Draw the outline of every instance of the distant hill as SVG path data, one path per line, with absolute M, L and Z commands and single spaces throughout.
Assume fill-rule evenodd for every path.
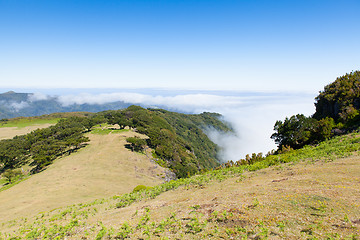
M 100 104 L 74 104 L 66 106 L 62 105 L 58 100 L 58 97 L 47 97 L 43 99 L 34 97 L 35 95 L 32 93 L 18 93 L 11 91 L 4 93 L 0 94 L 0 119 L 9 118 L 20 117 L 37 116 L 59 112 L 97 112 L 107 110 L 111 110 L 122 109 L 127 107 L 131 105 L 131 104 L 118 101 L 110 103 Z

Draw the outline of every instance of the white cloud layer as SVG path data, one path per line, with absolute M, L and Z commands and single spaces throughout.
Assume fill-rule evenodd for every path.
M 43 93 L 32 93 L 34 94 L 30 94 L 28 98 L 30 102 L 36 101 L 47 100 L 51 98 L 50 96 Z
M 74 104 L 101 104 L 119 101 L 151 107 L 157 106 L 182 112 L 193 113 L 200 113 L 206 111 L 213 112 L 217 112 L 223 115 L 225 120 L 231 123 L 235 131 L 235 134 L 221 134 L 215 131 L 208 131 L 209 137 L 222 148 L 221 157 L 222 161 L 232 160 L 236 161 L 253 152 L 261 152 L 265 153 L 270 150 L 277 147 L 270 138 L 276 120 L 283 120 L 285 117 L 300 113 L 310 116 L 314 111 L 313 103 L 314 96 L 307 94 L 255 94 L 250 96 L 232 95 L 227 96 L 212 94 L 186 94 L 171 96 L 154 96 L 145 94 L 131 93 L 124 92 L 122 93 L 94 94 L 65 95 L 57 98 L 65 107 Z
M 86 103 L 91 104 L 102 104 L 109 103 L 117 101 L 122 101 L 126 103 L 141 104 L 152 105 L 156 106 L 159 105 L 163 105 L 181 110 L 189 111 L 200 111 L 203 109 L 212 109 L 215 107 L 223 107 L 225 103 L 228 107 L 235 107 L 244 103 L 249 99 L 244 97 L 230 96 L 222 96 L 207 94 L 191 94 L 171 96 L 154 96 L 143 94 L 133 93 L 129 93 L 124 92 L 124 93 L 93 94 L 87 94 L 70 95 L 60 96 L 59 100 L 64 106 L 68 106 L 74 104 L 82 104 Z

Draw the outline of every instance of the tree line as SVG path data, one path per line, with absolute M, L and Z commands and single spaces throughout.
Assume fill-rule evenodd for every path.
M 28 134 L 14 137 L 13 139 L 0 140 L 0 174 L 8 170 L 15 169 L 27 164 L 33 167 L 31 172 L 35 173 L 40 171 L 45 167 L 52 163 L 57 157 L 74 151 L 80 148 L 83 144 L 90 140 L 83 135 L 96 123 L 87 117 L 70 117 L 65 119 L 61 119 L 57 124 L 48 128 L 38 129 Z
M 49 165 L 57 158 L 65 154 L 69 154 L 74 151 L 82 147 L 89 139 L 84 134 L 90 131 L 94 125 L 104 123 L 113 125 L 118 124 L 121 129 L 128 127 L 140 133 L 147 135 L 149 139 L 131 138 L 127 139 L 133 151 L 143 151 L 145 146 L 151 147 L 153 156 L 159 163 L 175 172 L 178 177 L 186 177 L 194 174 L 203 169 L 210 169 L 219 165 L 219 161 L 217 157 L 218 146 L 209 139 L 204 132 L 204 128 L 210 126 L 222 131 L 231 131 L 230 127 L 219 119 L 220 115 L 213 113 L 206 113 L 193 115 L 171 112 L 159 109 L 147 109 L 137 106 L 131 106 L 125 109 L 104 111 L 86 116 L 74 116 L 61 119 L 57 124 L 48 128 L 40 129 L 34 131 L 28 134 L 0 141 L 0 173 L 10 170 L 16 169 L 24 165 L 28 165 L 32 166 L 32 173 L 37 173 Z M 12 173 L 8 171 L 5 175 L 11 176 Z

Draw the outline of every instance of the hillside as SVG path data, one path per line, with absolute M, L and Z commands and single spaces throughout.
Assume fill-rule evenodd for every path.
M 108 111 L 97 114 L 79 113 L 54 114 L 50 116 L 11 119 L 3 122 L 0 132 L 6 139 L 0 142 L 0 165 L 2 172 L 0 195 L 0 203 L 4 207 L 0 211 L 0 220 L 7 220 L 20 214 L 24 216 L 39 212 L 72 204 L 129 192 L 139 185 L 151 186 L 176 177 L 169 169 L 161 167 L 155 161 L 163 165 L 181 160 L 182 154 L 194 156 L 191 160 L 199 166 L 207 167 L 201 161 L 212 161 L 219 165 L 216 161 L 216 152 L 217 146 L 210 141 L 198 126 L 210 126 L 227 129 L 225 125 L 218 120 L 219 115 L 207 113 L 200 115 L 190 115 L 174 113 L 161 110 L 149 110 L 134 106 L 122 111 Z M 167 159 L 163 157 L 156 147 L 170 144 L 177 149 L 181 159 Z M 148 142 L 149 146 L 144 146 L 141 152 L 135 152 L 129 146 L 129 138 L 143 139 L 144 143 Z M 127 126 L 117 121 L 119 119 L 106 120 L 110 116 L 122 116 L 122 114 L 128 115 Z M 182 137 L 177 135 L 183 132 L 179 126 L 185 127 L 193 131 Z M 150 132 L 149 136 L 140 133 L 139 122 Z M 19 177 L 6 178 L 7 172 L 21 172 Z M 165 132 L 169 138 L 161 139 L 152 137 L 160 135 Z M 202 148 L 196 149 L 197 140 L 202 144 Z M 182 143 L 187 146 L 184 154 Z M 18 135 L 19 131 L 27 135 Z M 204 148 L 207 153 L 200 153 Z M 156 144 L 150 143 L 156 139 Z
M 109 197 L 115 194 L 122 194 L 130 191 L 136 186 L 141 184 L 150 186 L 161 183 L 164 179 L 166 170 L 151 161 L 145 155 L 132 152 L 124 147 L 126 143 L 126 138 L 135 135 L 140 135 L 130 131 L 123 130 L 105 134 L 87 134 L 90 139 L 89 145 L 75 153 L 57 160 L 45 171 L 39 173 L 5 191 L 0 192 L 0 203 L 2 207 L 0 210 L 0 218 L 3 222 L 19 215 L 26 216 L 38 212 L 47 211 L 55 208 L 86 201 L 90 201 L 98 198 Z
M 104 118 L 107 123 L 112 124 L 118 124 L 121 128 L 128 127 L 135 129 L 138 132 L 148 136 L 146 143 L 153 151 L 153 156 L 157 159 L 159 164 L 171 169 L 179 177 L 185 177 L 190 176 L 198 172 L 216 167 L 219 165 L 220 160 L 218 155 L 219 147 L 209 139 L 206 133 L 207 129 L 211 128 L 221 132 L 231 132 L 232 130 L 228 123 L 221 121 L 221 115 L 216 113 L 188 114 L 184 114 L 158 109 L 145 109 L 141 107 L 132 105 L 126 109 L 115 111 L 107 111 L 97 114 L 97 118 Z
M 360 191 L 360 158 L 358 154 L 360 147 L 360 138 L 358 134 L 352 134 L 327 141 L 316 147 L 310 147 L 270 157 L 250 165 L 234 166 L 211 171 L 203 174 L 162 184 L 147 190 L 83 203 L 40 213 L 36 216 L 26 218 L 20 213 L 16 220 L 3 223 L 0 228 L 4 239 L 14 237 L 32 239 L 44 238 L 73 239 L 155 239 L 307 239 L 359 239 L 360 223 Z M 4 212 L 12 212 L 8 208 Z
M 29 133 L 35 130 L 40 129 L 47 128 L 56 124 L 60 119 L 64 118 L 75 117 L 73 116 L 81 117 L 85 117 L 91 115 L 91 113 L 85 112 L 67 112 L 65 113 L 55 113 L 47 115 L 36 116 L 32 117 L 19 117 L 8 119 L 4 119 L 0 120 L 0 139 L 10 139 L 16 136 L 24 135 Z
M 92 131 L 96 125 L 117 125 L 121 129 L 128 128 L 135 132 L 147 135 L 147 139 L 141 140 L 137 138 L 127 139 L 130 149 L 137 145 L 136 150 L 141 152 L 146 148 L 151 148 L 149 155 L 160 165 L 170 169 L 179 177 L 186 177 L 205 170 L 210 169 L 219 165 L 218 153 L 219 147 L 208 138 L 206 131 L 210 128 L 225 132 L 231 131 L 230 125 L 220 120 L 221 115 L 214 113 L 190 114 L 183 114 L 157 109 L 147 109 L 137 106 L 131 106 L 125 109 L 114 111 L 106 111 L 94 114 L 86 113 L 73 113 L 64 118 L 54 119 L 57 124 L 43 129 L 38 129 L 27 134 L 8 139 L 1 140 L 0 149 L 0 173 L 12 174 L 19 168 L 25 165 L 33 166 L 31 172 L 36 173 L 44 169 L 56 159 L 62 156 L 73 152 L 85 146 L 88 139 L 84 134 Z M 8 119 L 2 125 L 9 126 Z

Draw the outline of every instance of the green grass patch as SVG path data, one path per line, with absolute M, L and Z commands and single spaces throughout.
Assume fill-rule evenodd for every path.
M 21 128 L 34 125 L 51 124 L 56 124 L 60 119 L 61 118 L 47 119 L 29 118 L 18 118 L 14 119 L 11 119 L 6 122 L 4 122 L 0 124 L 0 128 L 9 127 L 16 127 Z
M 26 176 L 10 184 L 7 184 L 5 183 L 7 183 L 6 179 L 0 179 L 0 186 L 1 184 L 0 192 L 3 191 L 4 191 L 24 181 L 28 179 L 29 177 L 30 179 L 30 176 Z M 6 184 L 7 185 L 3 185 L 5 184 Z
M 0 185 L 5 185 L 3 184 L 7 183 L 7 180 L 4 178 L 0 178 Z

